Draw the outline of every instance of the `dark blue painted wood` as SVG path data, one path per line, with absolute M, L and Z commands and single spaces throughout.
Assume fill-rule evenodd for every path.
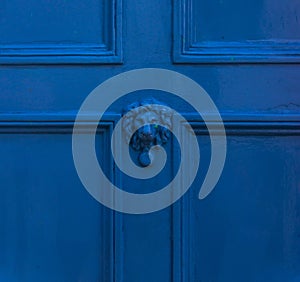
M 206 281 L 299 281 L 299 251 L 298 236 L 299 232 L 298 215 L 300 206 L 298 201 L 299 187 L 298 169 L 299 165 L 299 134 L 295 136 L 283 137 L 274 136 L 270 137 L 256 136 L 232 136 L 228 138 L 231 157 L 227 159 L 227 165 L 220 183 L 220 189 L 216 189 L 211 196 L 202 203 L 196 200 L 197 191 L 192 189 L 183 202 L 182 227 L 177 236 L 182 239 L 181 249 L 177 249 L 182 265 L 185 265 L 182 281 L 196 281 L 200 279 Z M 202 137 L 205 152 L 203 158 L 204 163 L 208 161 L 206 152 L 209 145 L 208 140 Z M 200 178 L 196 181 L 200 187 Z
M 281 1 L 254 1 L 243 4 L 239 1 L 178 0 L 174 1 L 149 0 L 105 1 L 29 1 L 25 2 L 14 0 L 1 2 L 0 58 L 0 281 L 92 281 L 110 282 L 171 281 L 182 282 L 299 281 L 300 274 L 299 203 L 300 85 L 299 56 L 298 1 L 289 1 L 284 8 Z M 158 184 L 174 177 L 179 156 L 176 144 L 169 144 L 167 148 L 170 158 L 163 175 L 143 185 L 134 184 L 114 167 L 109 150 L 111 132 L 114 124 L 120 117 L 121 109 L 139 98 L 152 95 L 185 114 L 195 129 L 201 150 L 201 171 L 190 191 L 174 206 L 153 214 L 136 216 L 113 213 L 96 202 L 86 191 L 78 178 L 72 161 L 71 134 L 75 115 L 86 96 L 101 82 L 124 71 L 143 67 L 160 67 L 174 70 L 189 76 L 203 86 L 215 102 L 223 116 L 228 136 L 228 158 L 222 178 L 210 197 L 200 202 L 197 195 L 207 169 L 210 155 L 209 139 L 204 125 L 188 106 L 164 93 L 141 92 L 130 95 L 112 105 L 97 132 L 97 150 L 99 161 L 106 172 L 121 188 L 131 184 L 134 191 L 150 190 L 156 180 Z M 232 15 L 243 14 L 248 21 L 241 21 L 233 27 L 224 11 L 237 11 Z M 267 19 L 273 26 L 267 34 L 261 24 L 263 12 L 268 14 Z M 82 124 L 83 134 L 89 134 L 89 126 L 95 122 L 92 114 L 90 121 Z M 222 24 L 226 33 L 225 39 L 218 28 Z M 104 5 L 109 10 L 101 15 L 101 9 Z M 215 27 L 213 16 L 218 15 Z
M 215 0 L 211 1 L 207 0 L 174 0 L 174 43 L 173 60 L 177 63 L 274 63 L 294 63 L 300 61 L 300 48 L 299 35 L 300 25 L 298 19 L 300 11 L 300 6 L 298 0 L 292 0 L 287 3 L 281 3 L 277 1 L 246 1 L 242 2 L 237 0 L 223 1 Z
M 0 48 L 0 64 L 85 64 L 122 63 L 122 9 L 120 0 L 110 0 L 106 1 L 96 0 L 92 0 L 87 2 L 75 1 L 35 1 L 35 0 L 24 2 L 16 0 L 1 3 Z
M 112 213 L 102 207 L 96 202 L 82 189 L 75 170 L 72 165 L 71 144 L 71 135 L 64 131 L 56 132 L 41 132 L 33 129 L 27 134 L 17 131 L 10 133 L 1 133 L 0 144 L 2 158 L 0 179 L 1 183 L 0 212 L 1 216 L 0 239 L 0 253 L 1 268 L 0 277 L 1 281 L 110 281 L 114 259 L 113 249 L 110 242 L 114 232 Z M 104 144 L 101 131 L 98 144 L 103 148 Z M 106 158 L 102 151 L 101 158 Z

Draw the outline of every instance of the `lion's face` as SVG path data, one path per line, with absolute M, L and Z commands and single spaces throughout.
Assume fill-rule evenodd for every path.
M 126 132 L 126 137 L 127 141 L 135 150 L 146 151 L 150 149 L 154 145 L 160 145 L 166 143 L 169 138 L 171 126 L 172 111 L 166 110 L 162 111 L 161 108 L 156 107 L 154 105 L 141 104 L 135 104 L 130 108 L 131 112 L 128 114 L 126 114 L 126 117 L 123 121 L 123 127 Z M 138 129 L 137 131 L 133 132 L 137 127 Z M 131 135 L 133 137 L 129 140 Z
M 150 147 L 156 143 L 156 138 L 159 133 L 159 127 L 155 124 L 159 123 L 159 117 L 153 112 L 146 112 L 142 115 L 143 114 L 138 114 L 135 119 L 134 122 L 135 128 L 139 128 L 135 134 L 134 139 L 135 137 L 135 141 L 139 140 L 140 146 L 146 147 L 144 148 Z

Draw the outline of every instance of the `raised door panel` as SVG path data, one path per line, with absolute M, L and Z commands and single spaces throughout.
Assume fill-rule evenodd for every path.
M 300 11 L 300 3 L 296 0 L 292 0 L 287 2 L 266 0 L 244 1 L 232 0 L 226 1 L 212 0 L 176 0 L 174 8 L 174 21 L 175 25 L 174 34 L 174 61 L 180 63 L 207 63 L 228 62 L 226 63 L 255 62 L 259 63 L 266 62 L 299 62 L 300 54 L 300 24 L 298 19 Z
M 59 63 L 119 63 L 122 61 L 121 54 L 121 0 L 116 0 L 102 1 L 102 0 L 74 1 L 62 1 L 58 0 L 52 1 L 45 0 L 41 1 L 32 0 L 28 1 L 17 1 L 5 1 L 0 4 L 0 64 L 37 64 L 46 63 L 50 64 Z

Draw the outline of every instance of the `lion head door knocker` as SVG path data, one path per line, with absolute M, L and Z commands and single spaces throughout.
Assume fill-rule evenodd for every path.
M 164 104 L 152 98 L 139 102 L 135 102 L 124 109 L 123 116 L 126 115 L 123 120 L 123 129 L 127 143 L 135 150 L 139 152 L 139 156 L 138 159 L 141 166 L 145 167 L 151 164 L 151 157 L 149 154 L 150 148 L 155 145 L 163 145 L 169 141 L 172 124 L 172 112 L 166 105 L 166 108 L 161 108 Z M 159 107 L 155 105 L 160 105 Z

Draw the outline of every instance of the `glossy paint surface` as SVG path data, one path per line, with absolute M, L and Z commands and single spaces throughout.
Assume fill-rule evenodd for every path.
M 0 5 L 0 148 L 0 281 L 64 281 L 181 282 L 300 281 L 300 194 L 300 92 L 299 3 L 295 0 L 287 1 L 286 5 L 281 1 L 225 1 L 187 0 L 163 1 L 159 0 L 97 1 L 31 1 L 2 1 Z M 86 191 L 77 176 L 72 157 L 72 127 L 77 112 L 86 96 L 97 86 L 108 78 L 125 71 L 147 67 L 164 68 L 177 71 L 195 80 L 208 92 L 222 114 L 228 136 L 227 160 L 222 177 L 212 194 L 203 201 L 198 201 L 197 194 L 208 168 L 211 151 L 206 128 L 190 106 L 164 92 L 142 91 L 128 95 L 112 105 L 98 129 L 96 140 L 98 159 L 106 174 L 119 186 L 138 193 L 146 193 L 171 180 L 176 172 L 181 157 L 175 141 L 167 144 L 168 162 L 162 173 L 148 182 L 134 181 L 115 168 L 109 149 L 111 132 L 124 107 L 135 101 L 152 96 L 184 114 L 195 130 L 201 151 L 200 172 L 189 192 L 171 207 L 149 215 L 126 215 L 111 211 L 96 202 Z

